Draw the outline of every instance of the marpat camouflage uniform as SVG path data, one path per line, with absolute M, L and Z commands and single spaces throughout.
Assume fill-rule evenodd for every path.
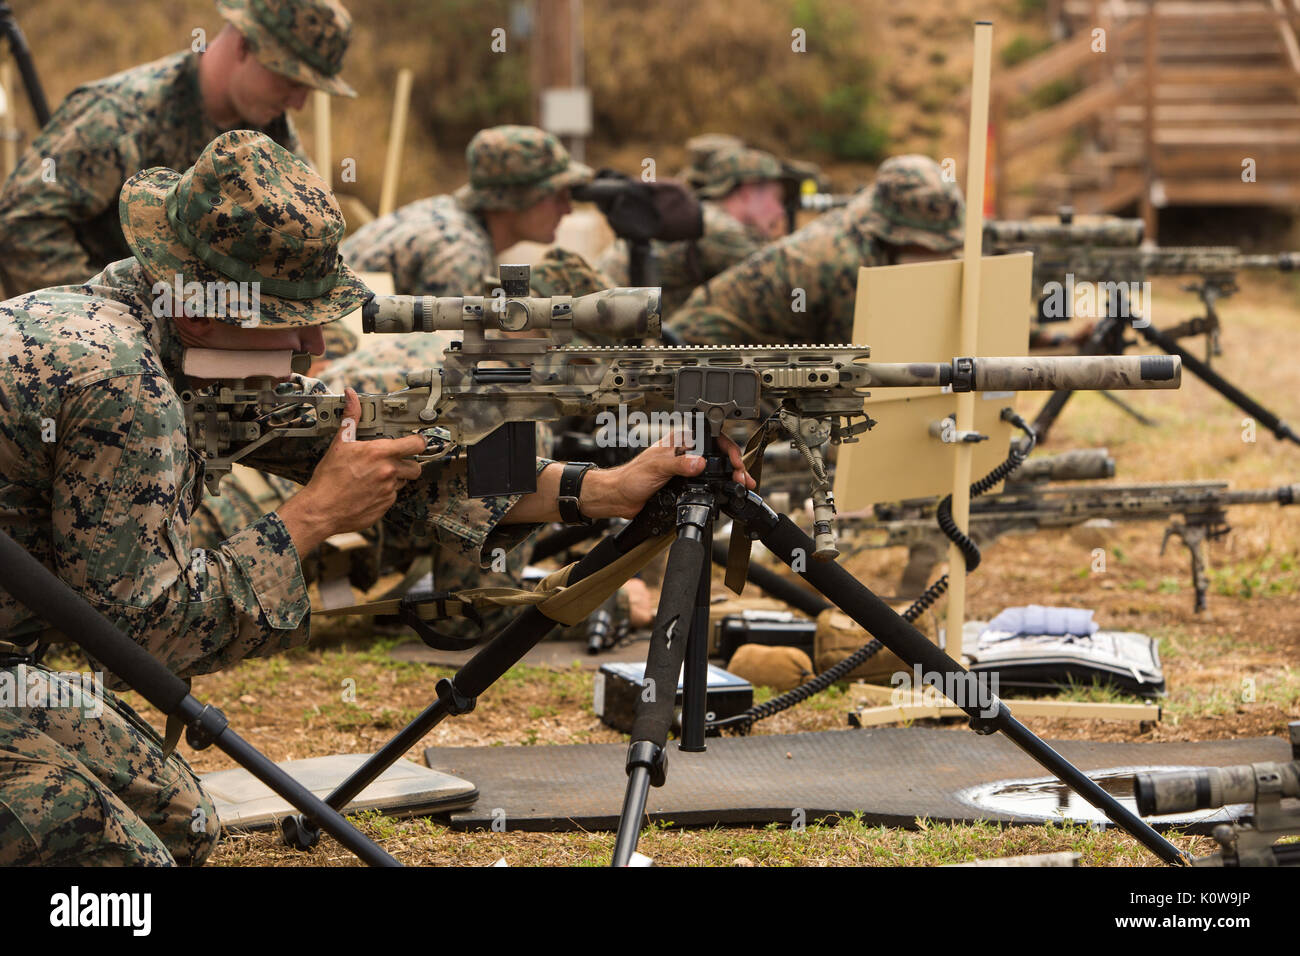
M 82 283 L 110 263 L 130 256 L 118 218 L 118 197 L 125 180 L 140 170 L 160 166 L 184 171 L 223 129 L 207 118 L 199 86 L 199 53 L 185 51 L 77 88 L 67 97 L 25 153 L 0 193 L 0 278 L 9 297 L 45 287 Z M 355 96 L 337 76 L 350 35 L 351 20 L 338 2 L 324 0 L 220 0 L 221 14 L 240 29 L 262 65 L 310 86 Z M 281 114 L 263 132 L 290 151 L 301 154 L 303 149 L 289 118 Z
M 421 199 L 366 225 L 342 244 L 343 257 L 355 270 L 391 272 L 397 295 L 465 296 L 482 294 L 483 275 L 496 273 L 496 252 L 482 212 L 490 210 L 523 210 L 570 186 L 591 180 L 592 170 L 573 161 L 557 138 L 534 127 L 505 125 L 482 130 L 472 139 L 466 150 L 470 181 L 451 195 Z
M 190 527 L 202 493 L 202 457 L 189 443 L 178 389 L 186 387 L 179 331 L 153 293 L 160 274 L 215 282 L 224 277 L 198 258 L 203 248 L 223 256 L 231 272 L 262 277 L 261 326 L 285 328 L 334 321 L 356 308 L 367 290 L 337 259 L 342 214 L 319 176 L 261 134 L 237 130 L 217 138 L 186 174 L 152 168 L 126 183 L 120 209 L 128 241 L 142 258 L 117 262 L 82 286 L 45 290 L 0 304 L 0 444 L 0 527 L 141 646 L 181 677 L 207 673 L 239 660 L 302 644 L 308 637 L 309 605 L 299 559 L 290 534 L 276 513 L 267 514 L 211 549 L 194 549 Z M 164 761 L 156 736 L 133 725 L 129 712 L 110 704 L 96 726 L 72 710 L 48 719 L 0 707 L 0 862 L 202 861 L 218 834 L 216 817 L 191 770 L 177 757 Z M 512 548 L 536 526 L 496 527 L 517 498 L 469 499 L 463 463 L 449 463 L 405 484 L 387 518 L 398 547 L 442 545 L 480 561 L 496 546 Z M 331 442 L 321 440 L 275 443 L 248 457 L 253 466 L 304 484 Z M 47 635 L 44 623 L 6 593 L 0 595 L 0 641 L 25 651 Z M 176 827 L 200 809 L 207 829 Z M 168 205 L 188 230 L 184 241 L 168 220 Z M 321 382 L 301 380 L 304 388 L 323 390 Z M 0 676 L 17 668 L 10 654 Z M 154 840 L 141 835 L 157 821 Z
M 881 166 L 872 188 L 857 195 L 847 206 L 824 215 L 806 227 L 770 245 L 702 285 L 667 322 L 690 344 L 845 343 L 852 336 L 858 269 L 889 263 L 886 243 L 898 246 L 917 244 L 940 253 L 960 247 L 963 201 L 956 184 L 946 181 L 939 166 L 924 156 L 906 156 L 889 159 Z
M 393 276 L 395 293 L 403 295 L 460 296 L 482 294 L 483 275 L 496 269 L 495 251 L 486 226 L 478 215 L 462 207 L 453 196 L 446 195 L 417 200 L 367 224 L 346 239 L 339 250 L 353 270 L 368 272 L 387 272 Z

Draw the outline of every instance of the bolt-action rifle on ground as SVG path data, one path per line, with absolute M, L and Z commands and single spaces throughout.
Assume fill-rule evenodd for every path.
M 1236 273 L 1245 270 L 1290 271 L 1300 267 L 1300 253 L 1290 252 L 1267 255 L 1248 255 L 1233 247 L 1189 247 L 1141 248 L 1143 222 L 1136 219 L 1075 223 L 1068 207 L 1060 213 L 1060 222 L 996 221 L 985 223 L 984 254 L 989 255 L 1028 251 L 1034 254 L 1033 280 L 1040 322 L 1066 321 L 1074 317 L 1076 300 L 1098 318 L 1079 354 L 1121 354 L 1137 341 L 1125 337 L 1130 327 L 1151 345 L 1182 359 L 1186 368 L 1281 439 L 1300 443 L 1300 437 L 1289 425 L 1211 368 L 1212 359 L 1221 353 L 1218 302 L 1237 292 Z M 1150 322 L 1150 305 L 1142 294 L 1143 283 L 1153 276 L 1196 276 L 1198 280 L 1184 287 L 1198 295 L 1206 312 L 1169 328 L 1157 329 Z M 1040 441 L 1044 439 L 1072 393 L 1063 389 L 1050 398 L 1033 422 Z M 1178 343 L 1181 338 L 1206 335 L 1205 360 L 1194 357 Z M 1117 399 L 1117 403 L 1146 424 L 1151 422 Z
M 1167 521 L 1161 554 L 1172 537 L 1181 541 L 1189 551 L 1196 612 L 1205 609 L 1209 582 L 1203 542 L 1223 537 L 1229 530 L 1226 511 L 1229 507 L 1256 504 L 1290 505 L 1300 499 L 1300 484 L 1253 490 L 1230 490 L 1226 482 L 1208 481 L 1085 486 L 1051 485 L 1035 478 L 1032 470 L 1028 475 L 1016 474 L 1003 492 L 971 500 L 968 533 L 980 547 L 1006 534 L 1075 527 L 1098 518 L 1114 522 Z M 937 497 L 874 506 L 874 517 L 861 519 L 841 516 L 840 531 L 849 548 L 908 546 L 908 560 L 900 586 L 900 597 L 918 594 L 925 588 L 935 565 L 945 559 L 949 541 L 936 522 Z

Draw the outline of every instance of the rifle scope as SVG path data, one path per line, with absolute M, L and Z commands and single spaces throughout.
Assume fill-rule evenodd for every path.
M 1288 762 L 1266 762 L 1217 768 L 1207 768 L 1159 773 L 1145 772 L 1136 774 L 1135 791 L 1138 812 L 1143 815 L 1178 813 L 1204 809 L 1213 809 L 1234 804 L 1254 803 L 1260 793 L 1278 792 L 1284 797 L 1300 798 L 1300 760 Z
M 362 322 L 365 333 L 408 333 L 490 328 L 513 332 L 537 329 L 557 329 L 567 327 L 616 339 L 658 337 L 660 330 L 660 288 L 615 288 L 578 297 L 558 296 L 550 298 L 498 296 L 481 297 L 374 296 L 363 305 Z

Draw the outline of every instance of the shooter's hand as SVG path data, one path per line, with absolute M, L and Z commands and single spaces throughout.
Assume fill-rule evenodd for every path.
M 308 484 L 277 511 L 300 554 L 311 551 L 328 537 L 337 533 L 363 530 L 375 524 L 394 503 L 403 482 L 420 477 L 421 465 L 410 458 L 425 451 L 425 439 L 415 435 L 398 439 L 355 440 L 355 424 L 361 416 L 360 402 L 354 389 L 345 390 L 343 424 L 325 455 L 316 466 Z
M 612 469 L 589 471 L 585 476 L 579 500 L 579 509 L 586 516 L 594 518 L 610 517 L 633 518 L 648 499 L 673 477 L 680 476 L 693 477 L 703 470 L 706 461 L 702 456 L 679 453 L 678 449 L 685 445 L 685 437 L 674 433 L 646 449 L 630 462 Z M 757 485 L 744 468 L 739 447 L 724 435 L 718 441 L 720 448 L 729 456 L 735 481 L 750 489 Z
M 579 509 L 584 516 L 595 519 L 610 517 L 633 518 L 648 499 L 672 478 L 678 476 L 694 477 L 704 469 L 705 461 L 703 456 L 677 453 L 687 440 L 679 434 L 673 434 L 644 450 L 630 462 L 612 469 L 590 469 L 584 477 L 579 498 Z M 538 523 L 559 520 L 557 498 L 562 465 L 554 462 L 539 473 L 537 491 L 521 497 L 503 518 L 503 523 Z M 756 488 L 756 484 L 743 467 L 740 447 L 722 435 L 718 445 L 728 456 L 733 469 L 733 479 L 748 489 Z

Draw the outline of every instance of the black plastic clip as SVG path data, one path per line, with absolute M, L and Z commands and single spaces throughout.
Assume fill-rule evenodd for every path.
M 419 607 L 432 603 L 436 605 L 437 619 L 444 619 L 453 616 L 447 613 L 447 601 L 451 596 L 451 592 L 436 592 L 404 596 L 395 615 L 405 624 L 410 627 L 427 646 L 442 650 L 464 650 L 472 648 L 482 640 L 482 634 L 470 638 L 457 637 L 436 631 L 419 613 Z M 462 616 L 472 621 L 481 631 L 484 625 L 481 617 L 475 608 L 466 603 Z
M 186 739 L 190 746 L 196 750 L 201 750 L 207 748 L 224 732 L 228 725 L 228 719 L 220 709 L 210 705 L 205 705 L 199 713 L 189 725 L 186 731 Z
M 476 698 L 463 696 L 455 686 L 451 679 L 444 678 L 439 680 L 435 686 L 435 692 L 440 701 L 444 703 L 449 715 L 458 716 L 473 711 L 476 705 Z
M 645 767 L 649 772 L 650 786 L 661 787 L 666 783 L 667 765 L 667 752 L 665 748 L 659 747 L 649 741 L 637 741 L 630 744 L 626 766 L 626 770 L 629 775 L 635 767 Z

